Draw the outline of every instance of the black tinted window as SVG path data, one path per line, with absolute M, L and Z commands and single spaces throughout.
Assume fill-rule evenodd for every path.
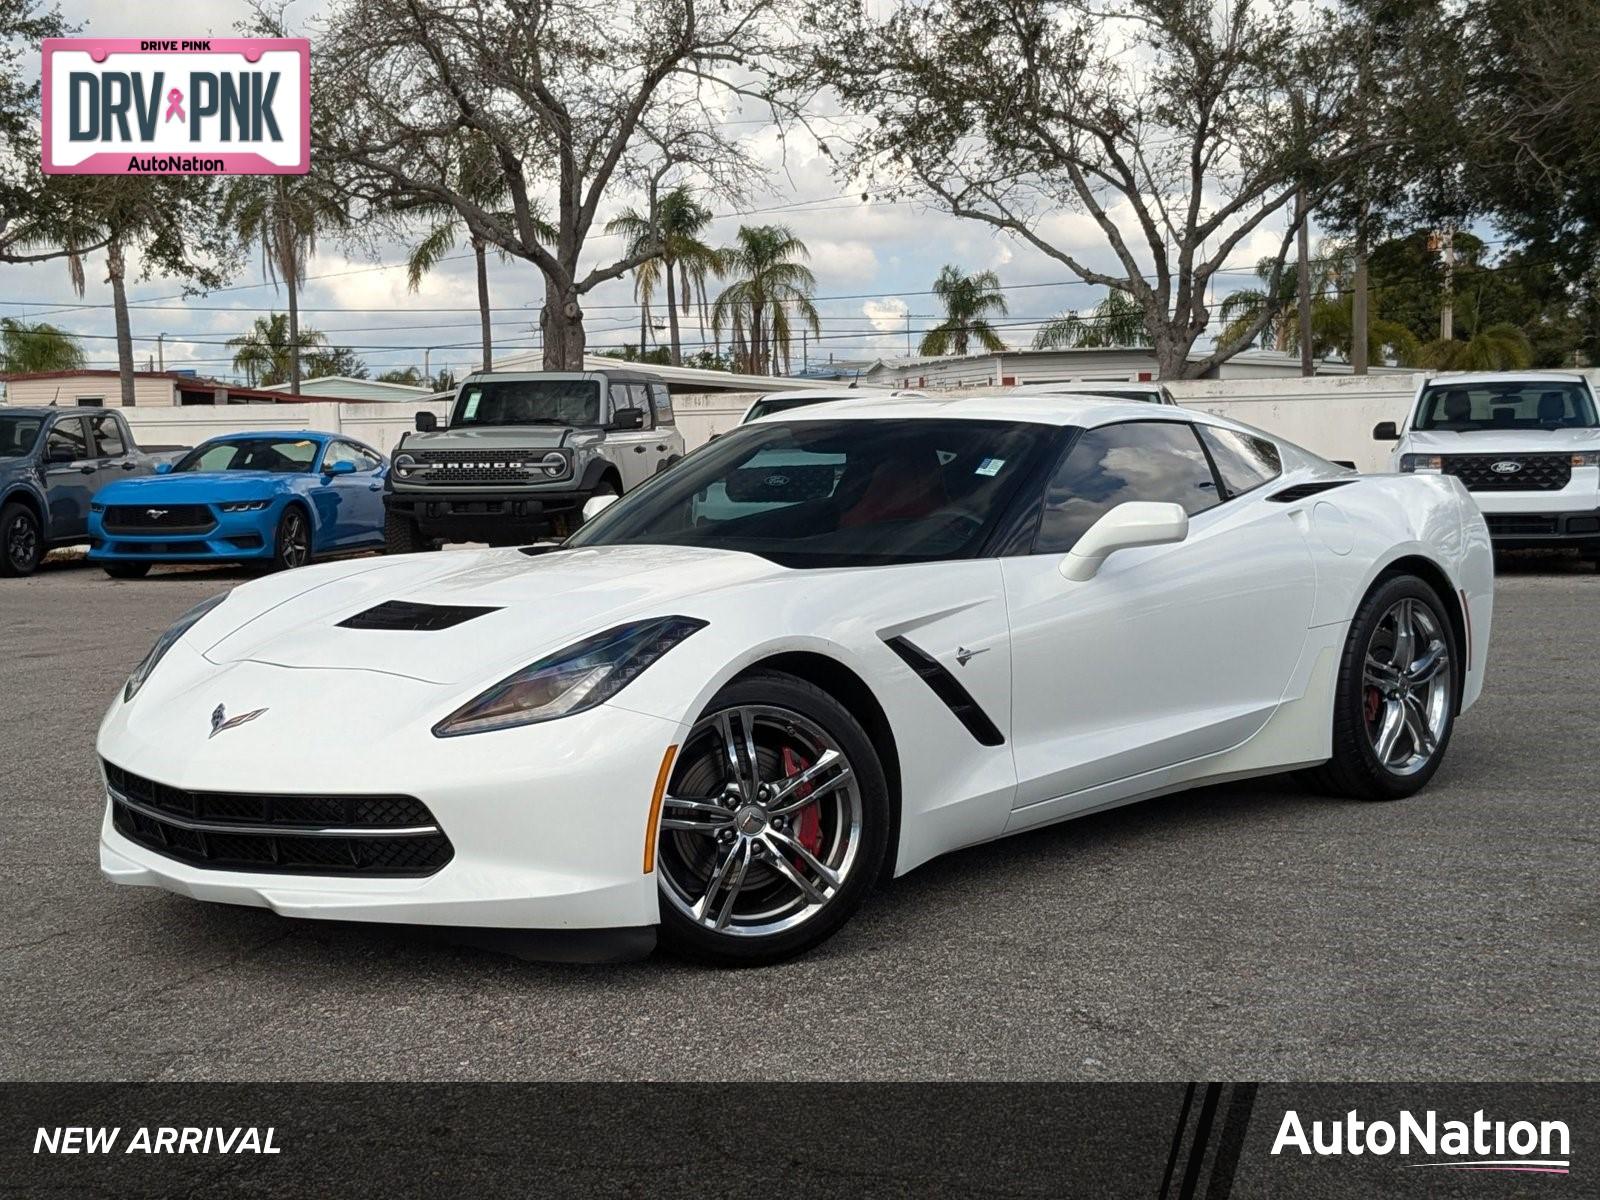
M 655 416 L 656 424 L 661 425 L 671 425 L 675 423 L 675 417 L 671 405 L 670 396 L 667 388 L 664 384 L 651 383 L 648 388 Z
M 1282 470 L 1280 454 L 1276 445 L 1264 438 L 1246 435 L 1234 431 L 1199 425 L 1199 433 L 1211 454 L 1223 484 L 1230 496 L 1247 492 L 1279 476 Z
M 1193 428 L 1186 424 L 1163 422 L 1132 422 L 1085 430 L 1073 444 L 1046 490 L 1043 514 L 1034 549 L 1036 553 L 1067 552 L 1096 520 L 1119 504 L 1130 501 L 1176 502 L 1192 515 L 1219 504 L 1216 482 Z
M 520 425 L 595 426 L 600 422 L 600 383 L 596 378 L 581 379 L 494 380 L 467 383 L 457 400 L 450 421 L 451 428 L 486 425 Z
M 123 455 L 125 451 L 121 434 L 115 419 L 111 417 L 95 417 L 91 421 L 99 457 L 114 457 Z
M 1447 380 L 1427 388 L 1418 404 L 1414 429 L 1468 432 L 1495 429 L 1593 428 L 1600 424 L 1587 388 L 1582 383 L 1557 381 L 1464 383 Z
M 48 452 L 52 457 L 60 457 L 68 453 L 74 461 L 90 457 L 88 450 L 82 421 L 76 418 L 68 420 L 59 420 L 50 429 L 47 442 Z

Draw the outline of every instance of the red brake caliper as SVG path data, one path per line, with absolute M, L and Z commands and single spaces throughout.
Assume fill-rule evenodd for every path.
M 819 854 L 822 838 L 820 815 L 817 805 L 808 805 L 794 815 L 794 837 L 811 854 Z M 810 764 L 791 748 L 786 746 L 782 752 L 782 765 L 786 777 L 792 777 L 804 771 Z M 796 790 L 796 798 L 804 798 L 812 792 L 813 784 L 805 784 Z

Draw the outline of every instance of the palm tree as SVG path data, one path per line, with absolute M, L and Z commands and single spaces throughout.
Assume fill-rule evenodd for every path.
M 988 314 L 1007 315 L 1008 307 L 995 272 L 986 270 L 970 276 L 954 265 L 945 264 L 931 288 L 945 309 L 945 320 L 927 331 L 919 346 L 920 353 L 927 356 L 967 355 L 972 338 L 991 353 L 1003 350 L 1006 345 L 987 319 Z
M 648 259 L 635 269 L 635 295 L 641 305 L 641 355 L 645 349 L 650 305 L 656 286 L 664 281 L 670 332 L 670 363 L 682 365 L 679 310 L 687 314 L 698 300 L 702 340 L 706 321 L 708 276 L 722 277 L 723 267 L 720 253 L 702 240 L 700 235 L 713 218 L 709 209 L 698 201 L 687 185 L 679 185 L 662 196 L 657 204 L 655 221 L 629 208 L 606 225 L 606 233 L 622 235 L 626 240 L 625 254 L 631 257 L 660 246 L 660 257 Z
M 1354 341 L 1354 298 L 1352 294 L 1322 298 L 1312 305 L 1313 356 L 1318 357 L 1336 354 L 1353 363 Z M 1422 347 L 1414 333 L 1402 323 L 1381 318 L 1370 303 L 1367 314 L 1367 342 L 1368 366 L 1390 361 L 1399 366 L 1415 366 Z M 1298 348 L 1298 328 L 1294 328 L 1290 348 Z
M 464 142 L 455 161 L 452 189 L 473 205 L 510 224 L 513 214 L 498 209 L 510 201 L 506 177 L 487 142 L 479 136 Z M 425 204 L 408 207 L 407 212 L 432 222 L 428 230 L 407 257 L 408 285 L 412 292 L 418 291 L 423 277 L 451 251 L 464 223 L 458 211 L 449 204 Z M 492 370 L 492 325 L 487 268 L 487 243 L 483 237 L 467 228 L 467 236 L 475 261 L 482 344 L 482 370 Z M 535 237 L 547 246 L 555 242 L 558 235 L 556 228 L 534 213 L 532 223 Z
M 731 330 L 733 354 L 741 369 L 751 373 L 775 373 L 780 360 L 785 370 L 789 368 L 793 327 L 790 309 L 816 333 L 820 333 L 819 315 L 810 297 L 816 285 L 813 272 L 798 260 L 809 256 L 806 246 L 786 226 L 740 226 L 734 245 L 719 252 L 725 274 L 735 280 L 717 296 L 712 312 L 712 329 L 719 338 L 724 329 Z
M 229 339 L 227 345 L 235 350 L 232 362 L 235 370 L 245 375 L 250 386 L 271 386 L 291 380 L 297 367 L 300 351 L 326 345 L 325 335 L 307 328 L 292 332 L 289 317 L 275 312 L 265 317 L 256 317 L 251 332 Z
M 1151 344 L 1146 328 L 1144 310 L 1127 292 L 1114 288 L 1086 315 L 1069 311 L 1041 326 L 1035 336 L 1033 344 L 1035 349 L 1147 347 Z
M 1532 361 L 1532 348 L 1526 335 L 1513 324 L 1497 323 L 1472 332 L 1467 341 L 1455 338 L 1433 340 L 1424 345 L 1417 357 L 1416 365 L 1435 370 L 1458 371 L 1493 371 L 1526 369 Z
M 314 253 L 317 235 L 330 227 L 343 228 L 350 219 L 340 199 L 318 173 L 302 175 L 237 176 L 228 187 L 223 206 L 223 221 L 234 229 L 245 244 L 257 244 L 261 249 L 265 274 L 274 283 L 283 282 L 288 298 L 287 324 L 290 392 L 300 394 L 302 348 L 310 344 L 299 329 L 298 295 L 307 259 Z
M 0 322 L 0 370 L 16 373 L 49 372 L 82 369 L 87 361 L 81 346 L 73 337 L 56 327 L 44 322 L 33 323 L 11 318 L 2 318 Z

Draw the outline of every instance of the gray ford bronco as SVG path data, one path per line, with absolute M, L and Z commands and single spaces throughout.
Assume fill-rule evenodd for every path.
M 511 545 L 570 534 L 581 522 L 584 504 L 594 496 L 620 495 L 678 460 L 684 451 L 665 385 L 635 371 L 597 372 L 481 372 L 467 377 L 459 387 L 447 427 L 441 429 L 432 413 L 418 413 L 415 433 L 406 434 L 394 451 L 384 497 L 386 545 L 391 554 L 432 549 L 449 540 Z

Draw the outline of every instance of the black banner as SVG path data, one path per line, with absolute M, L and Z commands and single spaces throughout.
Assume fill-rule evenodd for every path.
M 1600 1090 L 1587 1085 L 816 1084 L 806 1085 L 38 1085 L 0 1089 L 0 1193 L 19 1196 L 482 1197 L 517 1196 L 779 1197 L 964 1195 L 1196 1198 L 1396 1196 L 1469 1197 L 1597 1195 Z

